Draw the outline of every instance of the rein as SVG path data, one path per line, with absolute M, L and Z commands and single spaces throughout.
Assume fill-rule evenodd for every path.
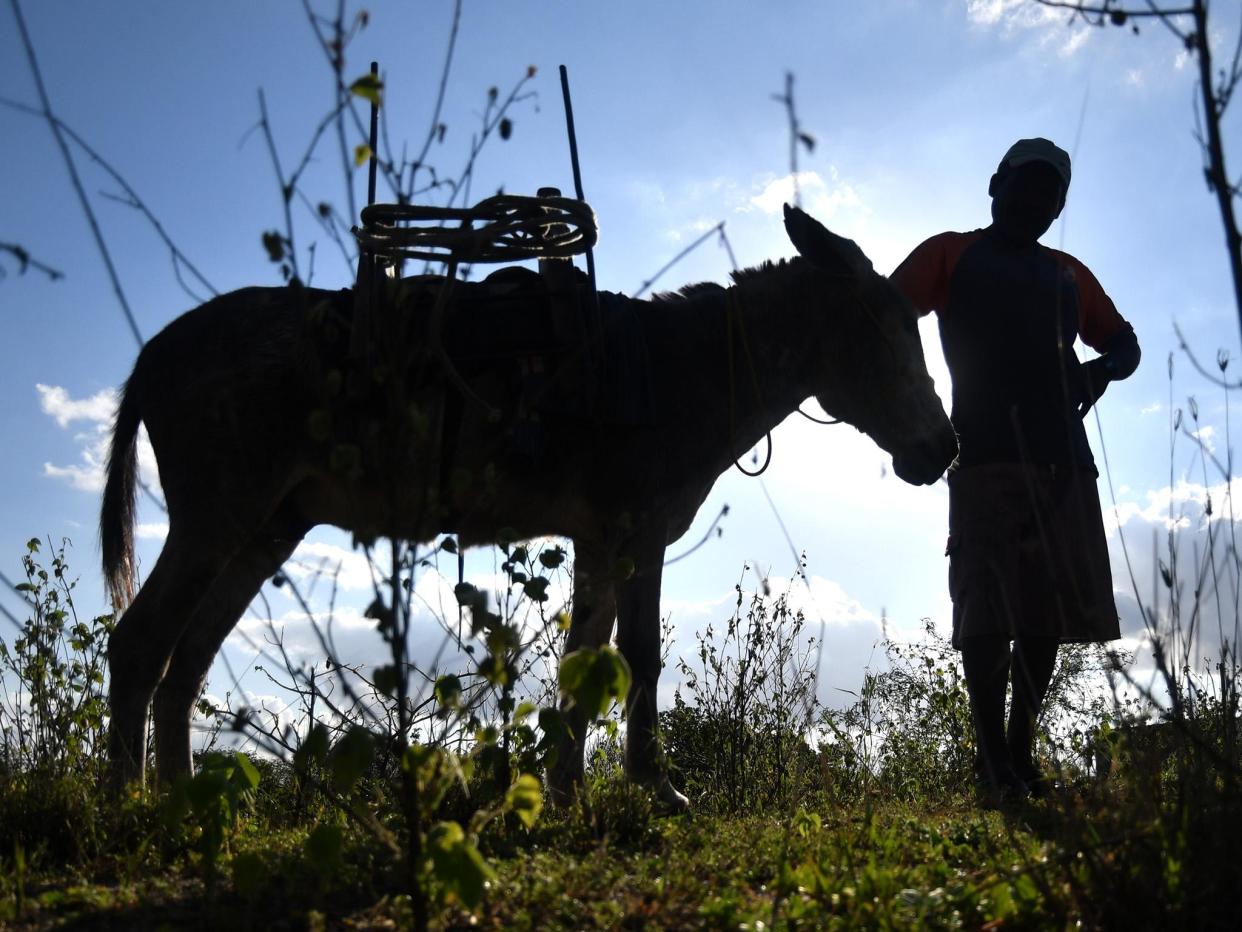
M 761 408 L 763 401 L 744 323 L 740 314 L 740 299 L 736 298 L 732 288 L 725 291 L 725 316 L 729 395 L 729 449 L 732 453 L 736 448 L 736 410 L 737 406 L 735 368 L 734 329 L 738 331 L 750 376 L 754 396 Z M 734 459 L 734 465 L 747 477 L 757 477 L 763 474 L 771 463 L 773 448 L 770 429 L 765 435 L 767 453 L 762 465 L 756 471 L 750 471 L 742 465 L 740 456 Z

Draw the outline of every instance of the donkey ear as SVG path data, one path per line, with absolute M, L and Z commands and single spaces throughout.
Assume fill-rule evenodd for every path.
M 860 276 L 873 271 L 872 263 L 854 242 L 834 234 L 799 208 L 784 204 L 785 226 L 791 242 L 803 257 L 829 271 Z

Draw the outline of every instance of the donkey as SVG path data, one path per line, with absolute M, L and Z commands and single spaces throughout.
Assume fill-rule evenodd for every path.
M 731 287 L 700 284 L 646 301 L 606 295 L 606 318 L 627 317 L 643 335 L 644 362 L 633 365 L 627 398 L 647 394 L 654 403 L 610 420 L 544 409 L 533 421 L 515 366 L 498 360 L 469 363 L 468 345 L 487 340 L 464 310 L 448 314 L 440 344 L 456 369 L 415 376 L 387 373 L 388 383 L 403 385 L 397 405 L 335 409 L 324 399 L 339 393 L 354 300 L 350 293 L 294 287 L 245 289 L 221 296 L 177 318 L 144 347 L 123 390 L 114 428 L 101 514 L 103 566 L 110 594 L 122 615 L 110 639 L 110 753 L 114 782 L 144 779 L 148 709 L 153 713 L 157 776 L 169 781 L 190 770 L 190 715 L 215 655 L 246 607 L 313 526 L 329 524 L 366 536 L 422 540 L 455 530 L 463 546 L 494 541 L 503 527 L 524 536 L 559 535 L 574 541 L 574 589 L 566 652 L 607 643 L 617 620 L 617 643 L 633 674 L 626 702 L 626 770 L 673 808 L 688 805 L 666 776 L 658 751 L 656 688 L 661 665 L 659 600 L 665 548 L 687 530 L 718 476 L 811 395 L 830 415 L 857 427 L 893 456 L 894 473 L 911 484 L 935 483 L 956 454 L 956 437 L 925 367 L 914 308 L 853 244 L 787 204 L 784 226 L 800 257 L 736 273 Z M 169 530 L 161 555 L 136 595 L 132 527 L 135 516 L 136 438 L 140 421 L 146 424 L 168 508 Z M 568 707 L 568 734 L 550 778 L 554 799 L 567 800 L 583 780 L 582 714 Z M 392 306 L 377 311 L 389 345 L 426 347 L 428 330 L 412 322 L 429 316 Z M 604 326 L 603 355 L 623 358 L 636 339 Z M 333 445 L 318 427 L 335 418 L 359 443 Z M 518 440 L 538 428 L 542 458 Z M 487 475 L 486 485 L 447 481 L 450 475 Z

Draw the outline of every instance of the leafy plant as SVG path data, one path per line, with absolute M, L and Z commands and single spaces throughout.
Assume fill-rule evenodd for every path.
M 238 829 L 243 813 L 251 807 L 260 778 L 259 772 L 244 753 L 212 753 L 201 757 L 198 772 L 178 783 L 171 791 L 165 803 L 169 825 L 177 829 L 188 818 L 192 826 L 196 846 L 206 866 L 209 879 L 214 879 L 216 865 L 221 854 L 227 851 L 230 838 Z
M 41 541 L 32 537 L 22 558 L 25 580 L 14 587 L 26 597 L 29 616 L 11 647 L 0 639 L 0 774 L 14 778 L 21 773 L 29 780 L 54 780 L 73 774 L 93 780 L 102 772 L 107 716 L 104 649 L 113 626 L 113 615 L 102 614 L 85 621 L 79 618 L 72 594 L 78 581 L 70 576 L 65 553 L 68 539 L 55 548 L 49 542 L 50 566 L 40 564 Z
M 693 703 L 685 702 L 678 687 L 674 709 L 661 715 L 662 736 L 671 765 L 679 772 L 696 804 L 721 812 L 752 811 L 787 807 L 818 784 L 818 767 L 808 739 L 817 701 L 814 694 L 813 640 L 804 636 L 805 619 L 801 611 L 790 610 L 787 594 L 772 599 L 757 591 L 748 602 L 739 583 L 734 611 L 719 638 L 711 625 L 699 635 L 698 667 L 682 661 L 678 665 Z

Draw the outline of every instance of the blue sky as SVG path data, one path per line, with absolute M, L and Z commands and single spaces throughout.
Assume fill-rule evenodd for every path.
M 557 4 L 467 1 L 443 115 L 449 131 L 430 157 L 445 172 L 458 168 L 491 85 L 506 91 L 534 64 L 533 98 L 516 106 L 512 139 L 490 143 L 477 168 L 474 191 L 528 193 L 548 183 L 572 190 L 556 68 L 569 66 L 586 194 L 601 222 L 596 258 L 601 288 L 629 293 L 704 230 L 723 220 L 740 263 L 791 255 L 778 210 L 790 187 L 785 111 L 772 98 L 793 71 L 799 118 L 818 145 L 800 156 L 804 206 L 836 232 L 855 239 L 885 273 L 927 235 L 987 224 L 987 179 L 1014 138 L 1051 136 L 1074 154 L 1074 180 L 1065 214 L 1044 239 L 1086 261 L 1137 331 L 1146 356 L 1135 377 L 1110 389 L 1090 433 L 1098 458 L 1106 448 L 1122 527 L 1145 598 L 1151 587 L 1153 533 L 1164 534 L 1171 508 L 1189 539 L 1202 535 L 1203 473 L 1183 438 L 1170 461 L 1169 412 L 1196 395 L 1208 445 L 1225 456 L 1224 399 L 1177 358 L 1171 389 L 1166 364 L 1178 322 L 1201 357 L 1239 343 L 1216 205 L 1206 191 L 1193 127 L 1194 68 L 1171 35 L 1158 28 L 1093 30 L 1025 0 L 879 0 L 867 3 L 646 2 Z M 176 241 L 219 291 L 280 280 L 260 245 L 261 232 L 281 225 L 279 198 L 257 123 L 259 88 L 266 94 L 283 160 L 293 163 L 331 102 L 331 79 L 298 3 L 98 4 L 26 0 L 24 10 L 55 111 L 127 178 Z M 71 537 L 83 608 L 102 606 L 97 567 L 98 450 L 113 392 L 128 373 L 136 352 L 46 125 L 0 108 L 0 242 L 15 242 L 67 275 L 56 283 L 1 259 L 0 413 L 8 440 L 0 471 L 0 570 L 13 579 L 28 536 Z M 928 616 L 946 631 L 945 487 L 909 488 L 887 472 L 887 456 L 855 431 L 793 419 L 775 433 L 773 465 L 760 482 L 732 472 L 721 478 L 686 541 L 696 540 L 725 502 L 731 506 L 723 537 L 666 571 L 665 598 L 682 649 L 695 628 L 725 616 L 745 564 L 787 579 L 795 564 L 764 488 L 806 560 L 811 592 L 794 587 L 826 637 L 824 686 L 855 687 L 881 629 L 913 637 Z M 379 3 L 348 53 L 357 74 L 375 57 L 386 71 L 389 134 L 417 146 L 426 131 L 452 13 L 451 2 Z M 106 198 L 117 186 L 75 152 L 141 331 L 148 337 L 194 303 L 176 284 L 164 246 L 136 211 Z M 0 16 L 0 95 L 32 105 L 38 100 L 8 7 Z M 728 278 L 725 251 L 708 243 L 668 274 L 661 286 Z M 314 282 L 327 288 L 348 285 L 349 274 L 304 212 L 297 218 L 301 246 L 319 238 Z M 343 204 L 340 167 L 329 137 L 306 178 L 309 196 Z M 1231 50 L 1239 4 L 1218 2 L 1214 43 Z M 1115 575 L 1131 633 L 1137 618 L 1114 529 Z M 922 327 L 929 364 L 947 398 L 934 320 Z M 151 509 L 141 555 L 149 567 L 158 552 L 160 514 Z M 340 536 L 316 532 L 314 552 L 347 558 Z M 243 670 L 254 654 L 236 638 L 225 649 Z M 0 605 L 21 616 L 17 596 L 0 591 Z M 375 656 L 357 625 L 359 659 Z M 1239 139 L 1234 112 L 1225 139 Z M 218 669 L 211 689 L 230 688 Z M 273 595 L 277 615 L 293 608 Z

